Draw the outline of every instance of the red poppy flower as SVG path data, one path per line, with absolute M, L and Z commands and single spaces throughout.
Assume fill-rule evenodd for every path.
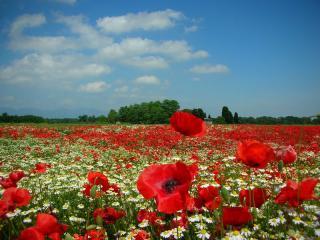
M 317 199 L 317 198 L 314 194 L 314 189 L 319 181 L 318 179 L 312 178 L 308 178 L 301 181 L 303 182 L 298 183 L 291 180 L 287 180 L 287 185 L 283 188 L 282 188 L 280 192 L 277 196 L 275 200 L 275 203 L 279 204 L 283 204 L 288 203 L 290 206 L 295 207 L 299 206 L 303 201 Z
M 0 200 L 0 218 L 6 217 L 5 216 L 9 209 L 9 207 L 6 201 L 2 200 Z
M 257 168 L 265 168 L 267 164 L 271 161 L 275 159 L 275 155 L 273 149 L 267 145 L 255 140 L 246 140 L 248 141 L 239 142 L 236 155 L 236 158 L 245 164 L 250 167 Z
M 152 225 L 156 225 L 159 220 L 162 220 L 162 217 L 157 216 L 156 212 L 151 212 L 144 209 L 141 210 L 140 209 L 137 215 L 137 221 L 140 223 L 145 220 L 146 220 Z
M 88 173 L 88 177 L 87 178 L 90 183 L 96 185 L 101 185 L 106 186 L 104 185 L 108 186 L 109 185 L 107 177 L 103 174 L 99 172 L 94 172 L 92 171 Z
M 31 196 L 28 190 L 26 189 L 20 188 L 16 188 L 12 187 L 5 190 L 3 194 L 2 200 L 6 201 L 8 205 L 10 210 L 12 210 L 16 208 L 16 207 L 20 207 L 25 206 L 29 204 L 31 199 Z
M 14 182 L 17 183 L 21 178 L 25 177 L 25 175 L 23 171 L 14 171 L 9 174 L 9 178 Z
M 173 128 L 176 131 L 186 136 L 196 137 L 197 136 L 202 136 L 205 134 L 206 130 L 206 125 L 204 121 L 200 118 L 197 117 L 192 114 L 191 113 L 178 111 L 173 114 L 170 119 L 170 124 Z
M 193 178 L 188 166 L 182 162 L 178 162 L 174 164 L 152 165 L 145 169 L 143 171 L 140 175 L 137 182 L 137 188 L 144 198 L 148 199 L 155 198 L 156 200 L 158 211 L 169 214 L 173 213 L 186 207 L 186 199 L 188 195 L 189 197 L 188 191 L 190 187 Z
M 187 214 L 184 212 L 183 212 L 177 216 L 177 218 L 172 219 L 172 221 L 170 225 L 170 228 L 176 228 L 180 226 L 181 227 L 186 228 L 184 229 L 188 228 L 189 221 L 188 220 Z
M 135 240 L 146 240 L 151 239 L 150 236 L 151 235 L 147 232 L 143 230 L 139 230 L 138 232 L 134 237 Z
M 277 149 L 276 156 L 277 160 L 282 160 L 284 164 L 289 164 L 295 162 L 297 158 L 297 154 L 294 148 L 290 145 L 287 147 L 283 147 L 278 150 Z
M 263 204 L 268 198 L 268 196 L 265 189 L 260 188 L 256 188 L 252 190 L 241 190 L 239 194 L 240 203 L 245 206 L 249 207 L 253 207 L 260 208 Z
M 36 225 L 35 225 L 38 230 L 42 233 L 46 235 L 51 233 L 56 231 L 58 226 L 59 229 L 59 227 L 58 220 L 53 216 L 49 214 L 41 213 L 40 212 L 37 216 Z
M 93 215 L 95 219 L 99 216 L 107 223 L 105 224 L 112 224 L 116 222 L 119 219 L 125 216 L 126 215 L 124 211 L 120 210 L 118 211 L 115 209 L 111 207 L 106 207 L 105 209 L 99 208 L 98 208 L 94 211 Z
M 0 177 L 0 185 L 5 189 L 14 187 L 18 187 L 17 186 L 16 182 L 12 181 L 12 179 L 8 178 L 6 178 Z
M 91 171 L 93 172 L 89 172 L 87 178 L 90 184 L 84 184 L 85 190 L 83 191 L 85 195 L 90 196 L 91 194 L 90 192 L 92 188 L 94 185 L 99 186 L 101 186 L 101 192 L 97 191 L 96 193 L 96 197 L 99 197 L 103 191 L 104 192 L 106 192 L 110 187 L 107 177 L 103 174 L 99 172 L 95 172 Z
M 205 188 L 198 187 L 198 192 L 199 196 L 196 202 L 197 207 L 200 208 L 203 206 L 204 206 L 210 210 L 213 210 L 219 207 L 222 201 L 222 200 L 219 194 L 219 189 L 215 187 L 211 186 L 209 186 Z M 199 205 L 200 203 L 200 207 Z
M 51 167 L 51 166 L 50 164 L 44 163 L 37 163 L 35 166 L 35 170 L 34 168 L 33 172 L 40 173 L 44 173 L 48 170 L 46 169 Z
M 67 225 L 58 223 L 58 220 L 53 216 L 49 214 L 41 213 L 37 214 L 37 218 L 35 226 L 26 229 L 21 232 L 19 237 L 18 240 L 44 240 L 47 235 L 49 239 L 54 240 L 61 240 L 61 236 L 67 229 Z
M 18 240 L 45 240 L 45 235 L 38 231 L 37 228 L 33 227 L 28 227 L 30 228 L 27 228 L 22 231 L 21 232 L 18 238 Z
M 74 240 L 85 240 L 84 236 L 82 236 L 78 234 L 74 234 L 73 237 Z
M 88 239 L 93 240 L 104 240 L 106 238 L 105 233 L 103 230 L 88 230 L 85 235 L 84 238 L 86 240 Z
M 224 206 L 222 215 L 223 225 L 242 226 L 240 225 L 246 224 L 253 219 L 253 218 L 247 207 L 225 207 Z

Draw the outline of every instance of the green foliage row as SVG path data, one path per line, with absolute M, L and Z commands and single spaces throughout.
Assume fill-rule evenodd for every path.
M 2 113 L 4 114 L 0 115 L 0 122 L 5 123 L 42 123 L 46 121 L 44 118 L 38 116 L 30 115 L 16 116 L 18 115 L 10 115 L 6 113 Z
M 107 120 L 111 123 L 114 123 L 118 121 L 123 122 L 137 124 L 141 123 L 148 124 L 168 123 L 170 116 L 180 108 L 179 103 L 175 100 L 170 100 L 166 99 L 162 101 L 147 102 L 126 106 L 121 107 L 118 112 L 113 109 L 110 110 Z
M 264 116 L 253 118 L 255 117 L 239 117 L 237 112 L 234 113 L 234 116 L 227 106 L 222 107 L 222 115 L 217 117 L 218 118 L 211 118 L 212 123 L 221 124 L 229 124 L 233 123 L 238 124 L 238 123 L 247 124 L 264 124 L 268 125 L 287 124 L 297 125 L 312 124 L 320 124 L 320 115 L 315 116 L 311 117 L 297 117 L 293 116 L 279 117 L 272 117 Z

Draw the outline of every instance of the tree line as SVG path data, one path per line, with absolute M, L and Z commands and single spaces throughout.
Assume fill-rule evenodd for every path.
M 212 123 L 221 124 L 261 124 L 272 125 L 283 124 L 294 125 L 313 124 L 320 124 L 320 113 L 316 116 L 308 117 L 297 117 L 293 116 L 279 117 L 272 117 L 266 116 L 256 117 L 239 117 L 238 113 L 236 111 L 233 115 L 232 113 L 227 106 L 223 106 L 221 116 L 216 117 L 211 119 Z
M 180 105 L 178 101 L 166 99 L 162 101 L 157 101 L 145 102 L 121 107 L 118 111 L 114 109 L 110 110 L 107 116 L 103 115 L 96 116 L 94 115 L 81 115 L 76 118 L 47 118 L 31 115 L 22 115 L 24 116 L 10 115 L 4 112 L 0 117 L 0 123 L 78 123 L 108 123 L 112 124 L 120 122 L 122 123 L 143 124 L 161 124 L 168 123 L 171 116 L 175 111 L 180 110 Z M 270 117 L 266 116 L 258 117 L 242 117 L 236 112 L 232 113 L 227 106 L 222 106 L 221 116 L 213 118 L 205 113 L 202 108 L 182 109 L 181 111 L 189 112 L 198 117 L 215 124 L 320 124 L 320 114 L 312 117 L 296 117 L 292 116 L 280 117 Z

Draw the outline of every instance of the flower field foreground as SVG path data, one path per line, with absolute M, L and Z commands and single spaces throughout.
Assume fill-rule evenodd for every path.
M 201 122 L 195 126 L 192 118 L 186 116 L 192 124 L 183 125 L 179 117 L 170 119 L 172 127 L 167 125 L 139 126 L 112 125 L 108 126 L 66 126 L 62 127 L 6 126 L 0 127 L 0 239 L 55 239 L 79 240 L 90 239 L 290 239 L 320 239 L 320 205 L 319 201 L 320 153 L 320 126 L 306 126 L 205 125 Z

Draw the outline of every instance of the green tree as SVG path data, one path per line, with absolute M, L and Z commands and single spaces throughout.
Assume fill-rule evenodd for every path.
M 234 115 L 234 123 L 237 124 L 239 123 L 239 117 L 237 112 L 235 112 Z
M 226 123 L 224 118 L 221 116 L 216 117 L 218 118 L 212 118 L 212 123 L 217 124 L 225 124 Z
M 192 114 L 192 109 L 186 109 L 188 108 L 182 110 L 183 112 L 187 112 Z
M 225 106 L 222 108 L 222 116 L 227 124 L 233 123 L 233 116 L 231 112 L 228 108 L 229 107 Z
M 116 123 L 118 120 L 118 114 L 116 110 L 112 109 L 109 111 L 109 113 L 106 120 L 110 123 Z M 121 110 L 124 111 L 125 111 L 125 109 Z
M 78 118 L 80 122 L 88 122 L 88 115 L 80 115 Z
M 206 118 L 206 114 L 201 108 L 197 108 L 192 110 L 192 114 L 198 117 L 198 118 L 205 119 Z
M 107 121 L 107 117 L 103 115 L 100 115 L 96 118 L 97 122 L 102 123 L 108 122 Z

